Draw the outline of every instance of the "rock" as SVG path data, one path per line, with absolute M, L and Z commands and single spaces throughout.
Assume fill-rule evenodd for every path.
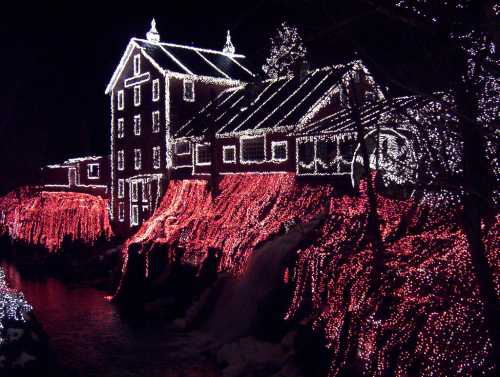
M 36 357 L 25 352 L 22 352 L 20 356 L 12 363 L 12 367 L 25 367 L 26 364 L 32 361 L 36 361 L 37 359 Z
M 8 328 L 7 331 L 7 338 L 9 342 L 14 342 L 20 339 L 24 334 L 24 330 L 20 328 Z

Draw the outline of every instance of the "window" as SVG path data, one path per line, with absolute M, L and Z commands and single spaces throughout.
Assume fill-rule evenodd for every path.
M 152 90 L 152 100 L 155 102 L 159 100 L 160 96 L 160 84 L 159 79 L 155 79 L 154 81 L 153 79 Z
M 153 147 L 153 168 L 155 169 L 159 169 L 161 165 L 160 156 L 160 146 L 155 146 L 157 147 Z
M 234 146 L 223 146 L 223 162 L 226 163 L 236 163 L 236 146 L 232 145 Z
M 134 166 L 135 170 L 140 170 L 142 166 L 142 160 L 141 149 L 134 149 Z
M 144 179 L 142 182 L 142 201 L 145 202 L 149 202 L 150 192 L 150 186 Z
M 117 153 L 117 166 L 118 170 L 124 170 L 124 152 L 123 150 L 119 150 Z
M 191 153 L 190 143 L 186 141 L 180 141 L 175 143 L 175 154 L 178 155 L 187 155 Z
M 136 54 L 135 56 L 134 54 L 134 60 L 133 64 L 134 76 L 136 76 L 140 74 L 140 54 Z
M 183 97 L 184 101 L 190 102 L 194 102 L 195 100 L 194 86 L 194 82 L 192 80 L 188 79 L 184 79 L 183 82 Z
M 118 110 L 123 110 L 124 108 L 124 92 L 125 91 L 122 90 L 118 91 L 118 95 L 117 99 L 118 103 Z
M 123 138 L 124 136 L 124 120 L 123 118 L 119 118 L 118 120 L 117 127 L 117 137 L 119 138 Z
M 131 194 L 131 199 L 133 202 L 137 202 L 138 200 L 138 181 L 132 181 L 131 184 L 131 191 L 130 196 Z
M 92 164 L 88 164 L 87 167 L 87 175 L 88 179 L 99 179 L 99 165 L 98 163 L 94 163 Z
M 134 118 L 134 135 L 139 136 L 141 133 L 141 115 L 135 115 Z
M 272 156 L 272 161 L 286 161 L 288 157 L 287 154 L 287 149 L 288 145 L 287 141 L 281 141 L 277 142 L 271 142 Z
M 123 222 L 125 218 L 124 204 L 123 202 L 119 202 L 118 207 L 118 217 L 119 221 Z
M 118 198 L 124 198 L 124 179 L 118 179 Z
M 154 111 L 152 114 L 152 132 L 154 133 L 158 133 L 160 130 L 160 112 L 158 111 Z
M 131 226 L 135 226 L 139 224 L 139 216 L 138 205 L 132 205 L 131 222 Z
M 141 103 L 141 88 L 138 84 L 137 86 L 134 86 L 134 104 L 135 106 L 139 106 Z
M 240 159 L 242 163 L 261 162 L 265 161 L 265 140 L 263 135 L 258 137 L 248 138 L 240 138 Z
M 211 157 L 210 144 L 197 144 L 196 147 L 196 155 L 195 162 L 196 160 L 196 165 L 210 165 L 211 161 Z

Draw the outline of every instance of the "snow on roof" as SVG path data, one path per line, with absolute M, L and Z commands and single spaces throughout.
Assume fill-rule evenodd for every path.
M 221 51 L 207 49 L 170 43 L 155 42 L 137 38 L 132 38 L 129 43 L 125 52 L 106 89 L 106 94 L 109 94 L 120 74 L 128 58 L 134 47 L 140 48 L 145 56 L 163 73 L 169 72 L 238 81 L 248 81 L 253 79 L 254 74 L 239 61 L 245 58 L 245 55 L 225 53 Z

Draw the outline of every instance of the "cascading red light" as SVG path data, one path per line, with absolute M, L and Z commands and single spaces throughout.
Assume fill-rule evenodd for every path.
M 482 303 L 471 265 L 467 242 L 460 225 L 460 209 L 454 204 L 430 205 L 425 202 L 414 203 L 412 198 L 402 201 L 378 196 L 378 204 L 382 234 L 387 255 L 388 274 L 378 292 L 369 294 L 373 252 L 366 242 L 367 200 L 363 184 L 358 195 L 336 195 L 333 185 L 299 183 L 292 174 L 249 174 L 222 177 L 219 194 L 213 202 L 205 181 L 197 180 L 171 181 L 159 209 L 126 244 L 137 242 L 143 245 L 154 243 L 172 244 L 176 242 L 186 249 L 185 261 L 200 265 L 209 246 L 221 248 L 223 252 L 220 269 L 239 275 L 244 272 L 250 254 L 257 245 L 275 235 L 285 223 L 299 220 L 305 223 L 322 210 L 326 202 L 330 212 L 316 243 L 299 253 L 293 271 L 287 271 L 285 279 L 295 284 L 295 290 L 286 315 L 286 319 L 298 319 L 306 313 L 311 326 L 324 335 L 332 356 L 330 375 L 335 376 L 346 365 L 345 356 L 349 350 L 354 350 L 356 361 L 367 375 L 381 376 L 389 371 L 398 376 L 407 376 L 417 369 L 422 376 L 467 376 L 492 370 L 491 343 L 485 326 Z M 496 289 L 500 292 L 498 243 L 499 217 L 485 229 L 490 261 L 494 272 Z M 392 238 L 406 213 L 408 218 L 406 230 L 399 236 Z M 390 298 L 390 305 L 382 304 L 381 297 Z M 142 251 L 147 255 L 150 246 Z M 381 315 L 383 305 L 387 313 Z
M 54 251 L 60 248 L 65 236 L 70 236 L 72 240 L 78 240 L 91 245 L 103 234 L 109 239 L 112 234 L 108 213 L 108 201 L 100 197 L 82 193 L 68 192 L 51 192 L 39 191 L 27 188 L 22 188 L 8 194 L 0 199 L 0 234 L 7 233 L 11 238 L 32 245 L 40 245 L 45 247 L 50 251 Z

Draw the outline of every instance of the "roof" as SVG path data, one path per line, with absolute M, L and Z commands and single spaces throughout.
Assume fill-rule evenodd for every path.
M 179 128 L 174 137 L 199 137 L 208 132 L 208 125 L 215 128 L 216 134 L 235 134 L 268 129 L 285 130 L 295 127 L 315 109 L 327 103 L 326 99 L 339 88 L 341 77 L 350 69 L 351 65 L 341 65 L 332 67 L 327 67 L 310 71 L 305 76 L 283 77 L 257 82 L 224 91 L 194 117 Z
M 349 131 L 354 131 L 356 126 L 352 114 L 351 108 L 344 108 L 334 113 L 318 120 L 301 126 L 294 130 L 293 134 L 297 136 L 307 136 L 327 134 Z M 391 99 L 385 99 L 375 102 L 366 103 L 360 107 L 360 114 L 362 123 L 368 125 L 375 124 L 381 116 L 391 112 L 410 108 L 414 109 L 430 101 L 420 96 L 405 96 Z
M 236 54 L 230 54 L 220 51 L 181 45 L 171 43 L 155 42 L 137 38 L 132 38 L 129 43 L 126 50 L 107 87 L 105 93 L 108 94 L 114 86 L 129 56 L 134 48 L 139 48 L 147 59 L 159 70 L 163 73 L 171 72 L 175 73 L 208 77 L 220 79 L 240 81 L 248 81 L 253 79 L 254 75 L 243 63 L 244 55 Z

